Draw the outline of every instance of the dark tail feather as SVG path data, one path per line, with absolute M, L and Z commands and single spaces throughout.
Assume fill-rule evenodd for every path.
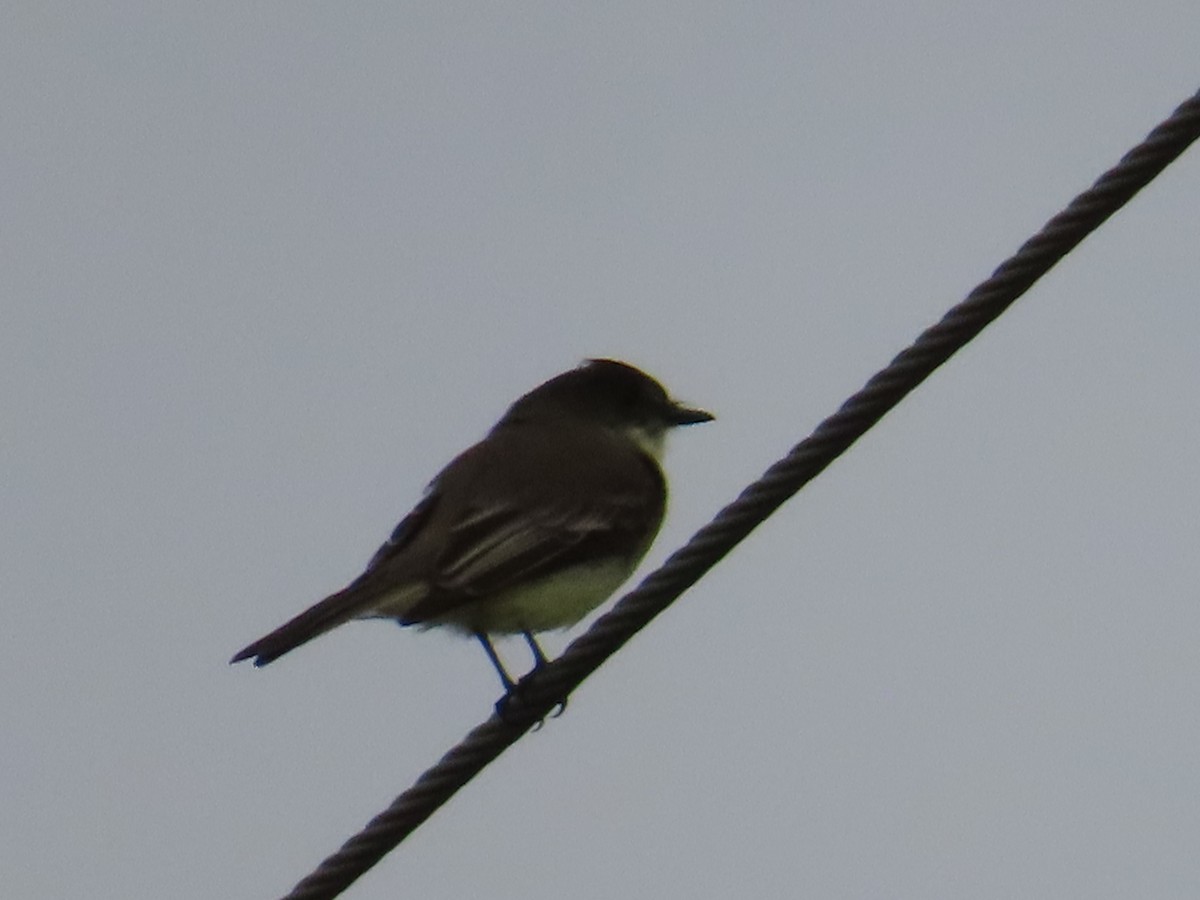
M 288 652 L 352 618 L 357 611 L 357 597 L 349 587 L 322 600 L 269 634 L 261 638 L 240 651 L 231 659 L 230 664 L 253 658 L 255 667 L 264 666 Z

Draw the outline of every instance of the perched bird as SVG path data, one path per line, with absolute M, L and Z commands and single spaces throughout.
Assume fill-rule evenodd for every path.
M 617 590 L 647 552 L 662 522 L 668 492 L 659 462 L 666 434 L 672 427 L 711 421 L 712 414 L 674 402 L 656 380 L 624 362 L 597 358 L 549 380 L 515 401 L 485 438 L 458 456 L 432 481 L 418 505 L 402 520 L 356 580 L 237 653 L 230 662 L 252 659 L 259 667 L 352 618 L 391 618 L 403 625 L 448 626 L 478 638 L 508 693 L 515 687 L 488 635 L 523 634 L 538 667 L 547 661 L 533 633 L 572 626 Z

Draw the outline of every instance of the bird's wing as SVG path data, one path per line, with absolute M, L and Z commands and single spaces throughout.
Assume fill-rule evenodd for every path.
M 644 553 L 661 523 L 663 508 L 661 495 L 633 490 L 621 490 L 592 497 L 588 502 L 533 505 L 518 503 L 495 503 L 472 507 L 456 522 L 430 576 L 428 594 L 411 608 L 402 621 L 409 624 L 435 619 L 462 605 L 495 596 L 518 584 L 536 581 L 585 562 L 619 558 L 634 562 Z
M 442 496 L 435 483 L 428 486 L 423 497 L 413 509 L 398 523 L 385 543 L 380 546 L 366 567 L 366 572 L 370 572 L 403 552 L 412 542 L 429 519 Z
M 573 435 L 556 431 L 553 442 L 536 429 L 528 428 L 493 436 L 461 454 L 435 479 L 418 505 L 397 526 L 356 580 L 235 655 L 234 661 L 251 658 L 260 666 L 349 619 L 373 615 L 395 617 L 407 625 L 437 619 L 458 607 L 502 593 L 514 585 L 547 577 L 584 562 L 623 557 L 633 564 L 645 552 L 661 524 L 666 492 L 662 474 L 653 460 L 637 453 L 638 465 L 628 465 L 629 457 L 607 455 L 565 471 L 559 465 L 566 441 L 570 452 L 585 461 L 602 436 L 589 431 Z M 491 476 L 498 463 L 509 467 L 510 479 L 501 483 Z

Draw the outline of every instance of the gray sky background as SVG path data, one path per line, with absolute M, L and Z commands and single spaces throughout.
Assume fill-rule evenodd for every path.
M 1124 3 L 13 4 L 0 31 L 0 503 L 0 728 L 0 875 L 11 898 L 267 898 L 280 896 L 489 712 L 499 690 L 472 642 L 363 622 L 344 627 L 261 671 L 225 665 L 233 652 L 353 577 L 445 460 L 483 434 L 512 398 L 588 355 L 633 360 L 720 419 L 674 440 L 672 515 L 647 563 L 665 556 L 1200 85 L 1200 11 L 1194 1 Z M 346 897 L 1194 898 L 1200 890 L 1200 558 L 1197 553 L 1200 354 L 1200 154 L 1194 149 L 586 684 L 563 717 L 517 745 Z

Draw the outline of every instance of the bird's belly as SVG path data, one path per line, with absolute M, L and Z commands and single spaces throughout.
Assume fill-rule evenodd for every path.
M 444 617 L 428 624 L 445 624 L 471 631 L 497 634 L 544 631 L 568 627 L 576 623 L 611 596 L 629 576 L 633 567 L 621 559 L 604 564 L 571 569 L 509 591 L 456 608 Z

